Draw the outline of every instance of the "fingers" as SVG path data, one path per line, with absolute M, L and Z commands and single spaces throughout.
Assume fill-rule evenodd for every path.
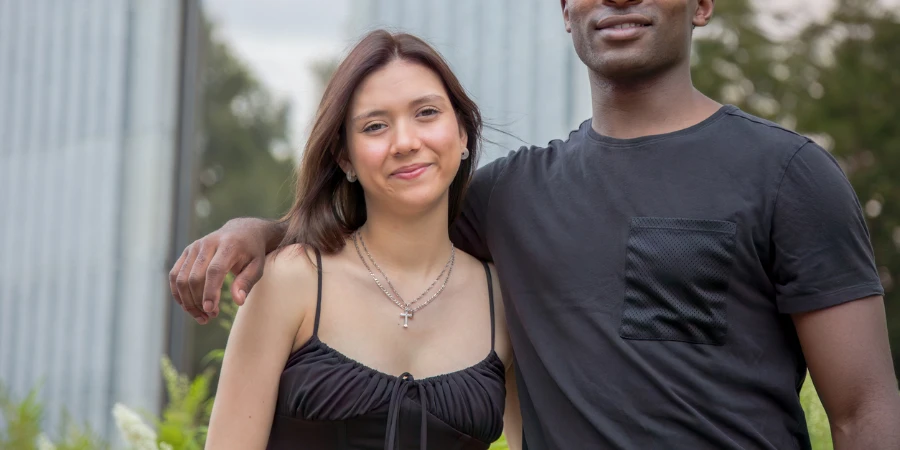
M 207 269 L 214 255 L 217 251 L 217 246 L 205 242 L 201 240 L 196 254 L 196 258 L 193 263 L 188 278 L 188 283 L 195 308 L 205 313 L 205 315 L 210 316 L 211 309 L 207 310 L 203 308 L 204 290 L 205 286 Z
M 203 324 L 208 323 L 208 316 L 199 308 L 200 302 L 200 298 L 195 302 L 193 296 L 190 278 L 199 249 L 199 244 L 196 242 L 187 248 L 181 265 L 175 282 L 178 294 L 180 298 L 183 309 L 189 313 L 198 323 Z
M 176 301 L 202 325 L 218 314 L 221 298 L 221 290 L 228 272 L 238 274 L 232 288 L 233 297 L 237 305 L 243 304 L 251 288 L 261 278 L 265 259 L 265 241 L 261 239 L 264 233 L 254 232 L 253 227 L 231 226 L 227 231 L 223 225 L 223 229 L 206 236 L 188 246 L 176 262 L 169 274 L 170 288 Z
M 232 247 L 225 245 L 219 247 L 212 258 L 206 270 L 205 281 L 202 293 L 202 310 L 208 313 L 212 313 L 214 317 L 218 315 L 221 290 L 226 276 L 232 267 L 237 265 L 235 260 L 236 255 Z
M 232 296 L 236 304 L 243 305 L 246 299 L 247 295 L 255 284 L 261 279 L 264 269 L 264 258 L 256 258 L 242 268 L 236 276 L 231 288 Z
M 189 245 L 182 253 L 180 257 L 175 262 L 169 274 L 170 289 L 176 302 L 183 307 L 183 302 L 178 288 L 176 282 L 179 274 L 190 249 Z

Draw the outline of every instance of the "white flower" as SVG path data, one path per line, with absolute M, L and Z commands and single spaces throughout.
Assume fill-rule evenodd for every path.
M 174 450 L 172 446 L 170 444 L 163 442 L 159 444 L 159 449 L 162 450 Z
M 146 424 L 142 420 L 139 415 L 127 407 L 117 402 L 113 409 L 113 415 L 122 438 L 135 450 L 158 450 L 156 442 L 156 433 Z
M 56 450 L 56 446 L 52 442 L 46 435 L 42 433 L 38 438 L 37 443 L 37 450 Z

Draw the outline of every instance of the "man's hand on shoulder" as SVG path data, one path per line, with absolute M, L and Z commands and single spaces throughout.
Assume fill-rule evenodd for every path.
M 230 272 L 235 274 L 235 279 L 231 287 L 232 297 L 237 305 L 242 305 L 253 285 L 262 277 L 267 250 L 271 250 L 273 242 L 280 241 L 279 235 L 283 237 L 283 226 L 278 223 L 256 218 L 237 218 L 229 221 L 219 229 L 194 242 L 186 248 L 171 270 L 169 276 L 170 288 L 176 301 L 201 324 L 206 324 L 210 317 L 215 317 L 219 310 L 220 293 L 226 274 Z

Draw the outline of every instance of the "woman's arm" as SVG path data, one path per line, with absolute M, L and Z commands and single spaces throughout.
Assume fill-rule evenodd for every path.
M 309 296 L 306 291 L 317 289 L 316 278 L 307 274 L 312 266 L 304 256 L 281 252 L 268 258 L 266 272 L 252 291 L 253 300 L 240 307 L 228 339 L 216 396 L 209 427 L 206 448 L 217 449 L 264 449 L 267 444 L 276 404 L 280 376 L 292 349 L 303 317 L 303 312 Z
M 511 364 L 507 369 L 506 380 L 506 399 L 504 419 L 504 431 L 509 449 L 514 450 L 522 450 L 522 420 L 515 375 L 514 365 Z
M 522 421 L 517 389 L 514 367 L 514 357 L 506 323 L 504 301 L 497 273 L 493 265 L 489 265 L 491 270 L 495 309 L 495 328 L 496 332 L 495 350 L 503 362 L 506 369 L 506 398 L 504 411 L 504 433 L 510 450 L 520 450 L 522 446 Z

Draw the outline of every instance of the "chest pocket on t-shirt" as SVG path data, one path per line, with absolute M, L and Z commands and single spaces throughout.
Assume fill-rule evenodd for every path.
M 628 339 L 679 341 L 700 344 L 723 345 L 727 331 L 726 304 L 734 256 L 736 223 L 725 221 L 675 218 L 660 218 L 638 217 L 631 220 L 626 257 L 624 303 L 619 336 Z

